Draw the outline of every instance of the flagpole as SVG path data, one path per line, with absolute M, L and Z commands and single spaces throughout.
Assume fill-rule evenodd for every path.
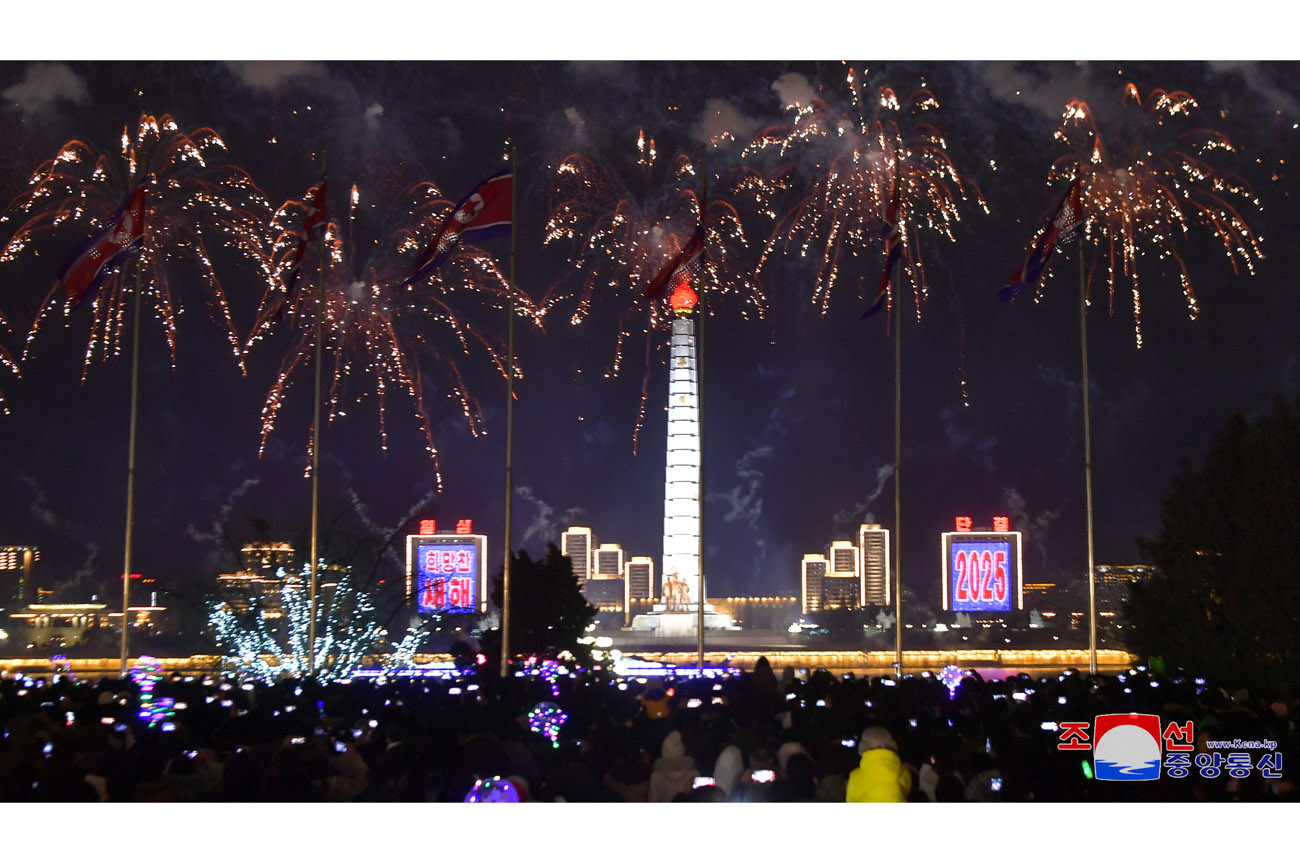
M 128 656 L 129 606 L 133 529 L 134 483 L 136 464 L 136 451 L 138 408 L 138 387 L 141 293 L 142 289 L 143 249 L 137 258 L 133 320 L 131 389 L 127 485 L 126 522 L 124 556 L 120 677 L 125 678 L 128 672 Z
M 1094 538 L 1089 396 L 1088 358 L 1086 317 L 1087 307 L 1084 247 L 1080 238 L 1079 247 L 1080 313 L 1082 367 L 1082 396 L 1084 432 L 1084 448 L 1088 573 L 1089 607 L 1089 665 L 1091 674 L 1097 674 L 1097 616 L 1094 559 Z
M 328 232 L 328 219 L 322 231 L 319 256 L 315 324 L 315 362 L 314 417 L 312 431 L 312 487 L 310 565 L 310 614 L 308 644 L 308 676 L 314 678 L 316 674 L 316 638 L 318 607 L 318 564 L 320 417 L 322 378 L 323 303 L 325 291 L 326 236 Z M 322 154 L 322 184 L 327 170 L 328 154 L 326 150 Z
M 506 416 L 505 503 L 504 523 L 505 551 L 502 580 L 502 633 L 500 671 L 501 678 L 506 679 L 509 675 L 510 582 L 511 574 L 512 542 L 513 456 L 514 351 L 515 313 L 515 270 L 516 248 L 514 225 L 516 200 L 514 172 L 517 155 L 516 145 L 512 144 L 510 153 L 511 177 L 511 223 L 509 261 L 509 287 L 507 341 L 507 393 Z
M 895 351 L 894 412 L 894 488 L 895 534 L 894 555 L 895 563 L 894 574 L 895 630 L 896 634 L 894 667 L 896 676 L 902 674 L 902 635 L 903 625 L 901 611 L 901 400 L 901 337 L 902 307 L 899 281 L 902 259 L 901 254 L 895 262 L 891 289 L 894 295 L 895 311 L 895 323 L 894 346 Z
M 702 675 L 704 667 L 705 591 L 705 525 L 704 512 L 705 494 L 703 384 L 705 318 L 706 320 L 705 301 L 702 292 L 699 301 L 699 322 L 696 351 L 696 372 L 698 433 L 699 441 L 699 503 L 698 554 L 699 564 L 697 610 L 698 639 L 697 652 L 697 666 Z M 702 189 L 700 207 L 700 226 L 704 225 L 707 202 L 707 145 L 701 145 L 701 158 Z

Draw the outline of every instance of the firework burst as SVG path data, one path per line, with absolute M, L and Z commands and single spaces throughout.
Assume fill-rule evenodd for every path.
M 698 166 L 681 153 L 664 161 L 653 140 L 640 131 L 637 140 L 637 183 L 623 184 L 616 172 L 583 155 L 568 155 L 556 166 L 549 201 L 544 245 L 568 242 L 570 270 L 555 284 L 539 308 L 542 313 L 572 302 L 571 322 L 576 325 L 586 321 L 596 299 L 607 299 L 618 307 L 616 344 L 607 377 L 617 377 L 622 371 L 626 346 L 636 332 L 644 333 L 646 359 L 641 400 L 634 432 L 634 448 L 644 420 L 651 355 L 656 340 L 666 340 L 672 314 L 665 300 L 647 300 L 642 294 L 661 268 L 687 244 L 701 220 Z M 706 256 L 694 287 L 713 300 L 703 308 L 712 312 L 722 298 L 736 303 L 743 318 L 763 317 L 766 303 L 752 269 L 742 263 L 750 247 L 735 207 L 726 198 L 709 195 L 704 216 Z
M 919 318 L 921 302 L 929 293 L 919 239 L 923 231 L 953 240 L 961 205 L 970 202 L 988 212 L 978 188 L 956 170 L 947 153 L 946 142 L 930 118 L 940 105 L 931 92 L 921 88 L 904 103 L 889 87 L 879 87 L 871 97 L 865 93 L 864 76 L 845 63 L 848 108 L 838 108 L 815 96 L 807 105 L 796 103 L 787 106 L 787 122 L 761 131 L 742 152 L 743 159 L 770 157 L 775 164 L 767 170 L 748 169 L 735 192 L 753 198 L 759 210 L 774 222 L 759 259 L 760 271 L 779 256 L 793 252 L 819 260 L 811 301 L 825 313 L 844 270 L 857 279 L 877 276 L 887 206 L 898 183 L 904 272 L 912 286 Z
M 1198 103 L 1186 92 L 1154 90 L 1143 101 L 1135 85 L 1127 84 L 1123 102 L 1125 113 L 1120 133 L 1103 140 L 1095 115 L 1084 101 L 1070 101 L 1054 137 L 1070 151 L 1056 161 L 1049 176 L 1050 184 L 1082 174 L 1082 202 L 1086 223 L 1085 239 L 1096 245 L 1106 263 L 1110 312 L 1118 283 L 1127 281 L 1132 303 L 1136 346 L 1142 347 L 1141 290 L 1138 273 L 1139 258 L 1152 257 L 1161 263 L 1174 261 L 1190 319 L 1196 319 L 1200 307 L 1181 247 L 1194 225 L 1208 230 L 1237 274 L 1240 266 L 1253 276 L 1256 262 L 1264 257 L 1257 238 L 1232 200 L 1259 208 L 1260 204 L 1243 181 L 1217 171 L 1213 164 L 1219 155 L 1236 152 L 1227 137 L 1217 131 L 1190 126 L 1189 120 Z
M 504 346 L 479 322 L 503 322 L 511 288 L 492 257 L 476 247 L 462 244 L 455 247 L 450 257 L 428 280 L 408 285 L 412 261 L 409 253 L 423 249 L 453 205 L 432 183 L 420 183 L 404 196 L 400 209 L 388 214 L 389 224 L 402 225 L 382 240 L 357 240 L 360 191 L 352 186 L 347 223 L 328 222 L 325 235 L 326 263 L 321 318 L 329 422 L 346 415 L 349 407 L 372 395 L 377 403 L 381 448 L 388 450 L 388 398 L 394 390 L 411 397 L 427 451 L 437 468 L 438 453 L 425 400 L 425 371 L 436 374 L 448 387 L 447 397 L 459 406 L 474 436 L 485 433 L 483 414 L 462 373 L 459 362 L 481 351 L 504 377 L 507 372 Z M 297 372 L 311 367 L 315 349 L 319 261 L 303 263 L 298 291 L 289 299 L 281 284 L 266 291 L 248 347 L 269 336 L 283 320 L 291 331 L 290 345 L 262 409 L 262 445 L 264 449 Z M 277 211 L 273 221 L 278 233 L 273 255 L 277 280 L 289 270 L 306 209 L 303 201 L 288 201 Z M 516 291 L 516 314 L 536 321 L 539 317 L 531 300 Z M 349 394 L 350 385 L 367 381 L 360 393 Z
M 196 267 L 210 315 L 225 328 L 236 360 L 242 366 L 241 341 L 232 319 L 225 289 L 215 270 L 213 252 L 229 248 L 250 263 L 265 280 L 270 280 L 267 227 L 272 208 L 246 171 L 225 159 L 226 145 L 210 127 L 183 133 L 169 114 L 158 117 L 142 114 L 134 131 L 123 129 L 119 156 L 101 152 L 82 140 L 69 141 L 34 173 L 25 192 L 12 201 L 0 222 L 19 222 L 0 255 L 0 263 L 14 262 L 25 254 L 38 256 L 43 237 L 57 233 L 64 224 L 79 224 L 98 230 L 138 183 L 148 184 L 145 232 L 139 263 L 144 279 L 143 292 L 163 326 L 174 363 L 176 347 L 176 324 L 182 308 L 174 293 L 174 265 L 183 259 Z M 91 363 L 119 355 L 126 321 L 127 299 L 135 287 L 125 266 L 110 273 L 92 300 L 92 323 L 83 362 L 83 382 Z M 24 358 L 30 353 L 32 342 L 47 317 L 57 310 L 69 315 L 71 307 L 54 285 L 43 300 L 27 336 Z

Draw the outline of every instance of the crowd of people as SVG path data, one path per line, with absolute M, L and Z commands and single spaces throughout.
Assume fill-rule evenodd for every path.
M 620 677 L 607 670 L 531 669 L 507 680 L 471 671 L 455 677 L 364 678 L 324 685 L 310 681 L 242 682 L 228 676 L 163 673 L 149 689 L 127 680 L 5 674 L 0 680 L 0 801 L 375 801 L 460 802 L 487 783 L 523 802 L 609 802 L 1296 801 L 1297 702 L 1290 694 L 1252 694 L 1196 679 L 1141 670 L 1093 676 L 1073 670 L 1047 676 L 966 673 L 952 688 L 930 673 L 870 677 L 784 669 L 779 675 L 761 658 L 753 670 L 701 677 Z M 1187 774 L 1135 784 L 1092 779 L 1091 752 L 1065 746 L 1064 732 L 1105 713 L 1154 713 L 1189 736 L 1189 757 L 1206 755 L 1230 741 L 1276 744 L 1251 749 L 1251 771 L 1206 773 L 1196 759 Z M 546 701 L 566 714 L 554 740 L 530 724 L 529 712 Z

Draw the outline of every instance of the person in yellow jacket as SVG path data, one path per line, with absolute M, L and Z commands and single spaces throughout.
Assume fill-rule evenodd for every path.
M 881 726 L 872 726 L 863 731 L 858 747 L 861 757 L 860 765 L 850 773 L 847 784 L 846 802 L 906 802 L 912 787 L 911 773 L 903 766 L 897 752 L 897 745 L 889 731 Z

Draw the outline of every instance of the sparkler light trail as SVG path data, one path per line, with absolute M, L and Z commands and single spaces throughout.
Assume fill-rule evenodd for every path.
M 954 228 L 961 218 L 959 206 L 968 201 L 989 212 L 977 186 L 957 172 L 948 154 L 946 141 L 929 117 L 940 105 L 931 92 L 922 87 L 904 104 L 889 87 L 880 87 L 872 97 L 865 94 L 864 74 L 844 63 L 850 106 L 842 110 L 819 98 L 787 106 L 788 122 L 761 131 L 742 152 L 742 159 L 771 155 L 776 162 L 769 170 L 748 169 L 735 191 L 739 195 L 752 196 L 760 211 L 775 222 L 758 262 L 760 272 L 779 254 L 797 251 L 800 256 L 819 256 L 811 302 L 825 313 L 844 269 L 868 286 L 879 274 L 881 237 L 895 180 L 899 181 L 903 269 L 913 289 L 919 319 L 921 302 L 929 294 L 919 239 L 923 230 L 955 241 Z
M 24 255 L 38 256 L 45 237 L 58 234 L 65 223 L 99 229 L 136 183 L 148 183 L 146 226 L 140 260 L 145 278 L 142 289 L 163 326 L 174 364 L 177 320 L 183 309 L 173 284 L 175 264 L 183 259 L 196 266 L 210 316 L 225 326 L 235 359 L 242 369 L 242 342 L 233 322 L 225 289 L 216 272 L 212 256 L 217 249 L 233 249 L 269 283 L 269 203 L 246 171 L 226 159 L 223 139 L 209 127 L 183 133 L 169 114 L 156 118 L 142 113 L 134 133 L 124 127 L 119 160 L 81 140 L 70 141 L 33 173 L 27 190 L 10 203 L 0 222 L 20 221 L 0 255 L 0 264 L 14 262 Z M 83 363 L 83 382 L 92 362 L 116 356 L 120 352 L 129 292 L 134 290 L 131 267 L 112 270 L 91 303 L 92 322 Z M 27 337 L 23 358 L 29 357 L 33 339 L 48 316 L 58 309 L 68 316 L 71 308 L 54 285 L 43 299 Z
M 1110 313 L 1113 309 L 1117 283 L 1126 278 L 1132 302 L 1136 346 L 1142 346 L 1139 258 L 1150 257 L 1161 263 L 1171 259 L 1176 265 L 1189 317 L 1195 319 L 1201 312 L 1180 242 L 1187 239 L 1193 226 L 1203 227 L 1220 246 L 1236 274 L 1240 265 L 1253 276 L 1256 262 L 1264 258 L 1260 243 L 1231 198 L 1259 208 L 1261 204 L 1242 180 L 1218 172 L 1212 163 L 1219 155 L 1236 153 L 1229 139 L 1219 132 L 1189 125 L 1197 103 L 1187 92 L 1155 90 L 1142 99 L 1135 85 L 1127 84 L 1123 100 L 1125 115 L 1118 131 L 1103 140 L 1095 115 L 1084 101 L 1070 101 L 1054 137 L 1070 151 L 1055 162 L 1047 181 L 1056 186 L 1081 171 L 1086 240 L 1097 246 L 1106 262 Z
M 377 403 L 382 450 L 388 447 L 387 414 L 390 391 L 402 390 L 410 397 L 441 487 L 438 453 L 425 400 L 425 366 L 447 383 L 447 397 L 458 403 L 474 437 L 485 433 L 483 416 L 458 363 L 481 349 L 504 378 L 507 372 L 503 342 L 483 323 L 500 323 L 503 330 L 510 285 L 490 255 L 468 244 L 457 245 L 446 262 L 425 281 L 405 286 L 414 254 L 424 248 L 454 203 L 428 182 L 414 186 L 403 198 L 400 208 L 387 216 L 387 224 L 399 226 L 382 239 L 356 240 L 363 232 L 356 227 L 361 192 L 353 185 L 346 227 L 330 220 L 325 235 L 327 261 L 322 309 L 323 351 L 327 361 L 329 423 L 347 414 L 347 408 L 373 394 Z M 248 347 L 275 333 L 283 306 L 291 342 L 262 408 L 262 451 L 277 421 L 296 372 L 312 365 L 316 325 L 319 243 L 310 248 L 293 297 L 287 301 L 282 283 L 266 291 Z M 284 280 L 300 236 L 306 205 L 294 199 L 277 209 L 273 222 L 278 234 L 273 253 L 276 281 Z M 516 289 L 516 314 L 536 321 L 540 318 L 532 302 Z M 374 385 L 352 396 L 349 385 L 366 376 Z
M 636 329 L 644 333 L 646 359 L 640 403 L 633 436 L 634 450 L 644 421 L 651 353 L 657 342 L 666 342 L 672 316 L 666 300 L 652 301 L 642 295 L 660 269 L 687 244 L 701 220 L 698 169 L 689 157 L 681 153 L 667 161 L 666 170 L 657 167 L 662 161 L 653 140 L 640 131 L 637 140 L 637 184 L 623 183 L 616 171 L 580 154 L 569 155 L 557 164 L 548 202 L 548 218 L 543 244 L 570 242 L 567 262 L 574 269 L 560 278 L 540 306 L 543 313 L 572 300 L 571 324 L 578 325 L 587 319 L 597 298 L 614 303 L 618 311 L 615 350 L 607 378 L 617 377 L 622 371 L 625 345 Z M 705 207 L 705 257 L 694 288 L 714 299 L 703 308 L 711 313 L 721 298 L 737 301 L 742 318 L 763 317 L 766 303 L 753 271 L 743 263 L 749 246 L 739 215 L 730 201 L 710 194 Z M 576 279 L 578 288 L 569 288 Z

